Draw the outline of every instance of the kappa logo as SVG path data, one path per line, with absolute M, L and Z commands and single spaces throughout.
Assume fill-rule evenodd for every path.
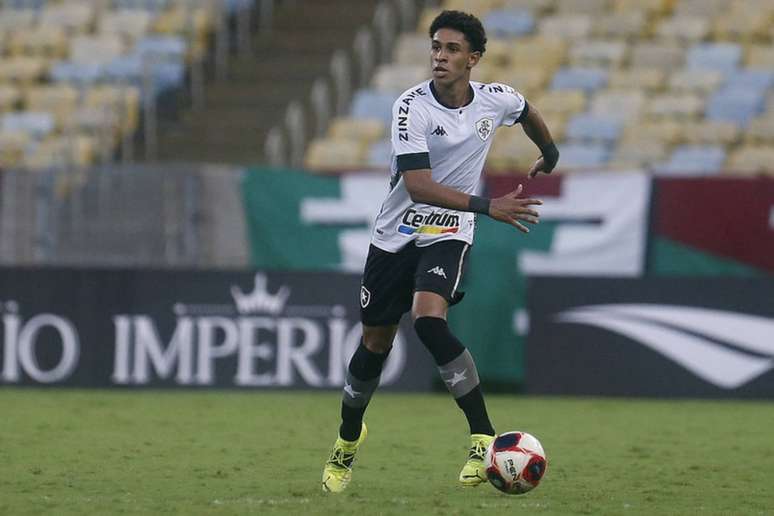
M 439 266 L 434 266 L 436 267 L 432 268 L 427 271 L 428 273 L 432 273 L 442 277 L 447 280 L 447 277 L 443 268 Z
M 369 304 L 370 303 L 371 295 L 370 291 L 364 286 L 361 286 L 360 299 L 360 303 L 362 308 L 366 308 Z
M 441 136 L 445 136 L 448 134 L 447 133 L 444 128 L 440 125 L 438 125 L 435 130 L 430 133 L 433 135 Z
M 702 379 L 724 389 L 738 388 L 774 368 L 774 319 L 726 311 L 682 306 L 647 304 L 609 304 L 578 307 L 559 313 L 556 318 L 558 322 L 584 324 L 601 328 L 623 335 L 646 346 L 678 364 Z
M 486 141 L 493 132 L 493 125 L 494 121 L 493 118 L 483 118 L 476 122 L 475 126 L 477 133 L 479 137 L 482 141 Z

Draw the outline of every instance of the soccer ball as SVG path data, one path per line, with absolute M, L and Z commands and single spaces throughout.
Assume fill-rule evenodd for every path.
M 534 436 L 525 432 L 513 431 L 498 435 L 486 450 L 485 461 L 486 473 L 489 481 L 496 488 L 508 494 L 523 494 L 537 487 L 545 472 L 547 463 L 542 445 Z

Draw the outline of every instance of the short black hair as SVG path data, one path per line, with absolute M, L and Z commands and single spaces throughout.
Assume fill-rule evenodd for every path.
M 485 33 L 482 23 L 476 16 L 456 10 L 443 10 L 434 20 L 430 26 L 429 33 L 431 39 L 438 30 L 444 28 L 449 28 L 461 32 L 469 43 L 473 52 L 479 51 L 482 55 L 485 52 L 487 39 Z

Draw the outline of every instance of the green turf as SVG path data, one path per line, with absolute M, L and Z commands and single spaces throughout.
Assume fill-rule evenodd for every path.
M 456 477 L 465 455 L 466 429 L 462 416 L 447 395 L 391 395 L 378 392 L 368 413 L 369 437 L 361 451 L 350 488 L 342 495 L 324 495 L 320 489 L 321 467 L 337 430 L 339 395 L 331 393 L 165 392 L 119 392 L 0 389 L 0 514 L 113 514 L 117 513 L 178 514 L 322 514 L 340 515 L 403 514 L 771 514 L 774 509 L 774 404 L 745 402 L 647 401 L 537 398 L 490 396 L 487 401 L 499 431 L 523 429 L 541 438 L 550 464 L 544 482 L 533 492 L 520 496 L 503 495 L 488 485 L 466 490 L 456 485 Z

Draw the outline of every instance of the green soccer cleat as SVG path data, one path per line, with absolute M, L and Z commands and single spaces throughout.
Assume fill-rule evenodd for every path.
M 362 425 L 360 436 L 356 442 L 344 441 L 341 437 L 337 438 L 329 458 L 325 464 L 322 476 L 322 488 L 324 492 L 338 493 L 343 491 L 348 485 L 351 480 L 352 473 L 351 472 L 356 452 L 367 436 L 367 428 L 364 422 Z
M 471 444 L 468 459 L 461 471 L 459 477 L 459 481 L 463 486 L 470 487 L 477 486 L 483 482 L 487 481 L 484 458 L 487 447 L 493 442 L 494 436 L 482 434 L 471 434 Z

